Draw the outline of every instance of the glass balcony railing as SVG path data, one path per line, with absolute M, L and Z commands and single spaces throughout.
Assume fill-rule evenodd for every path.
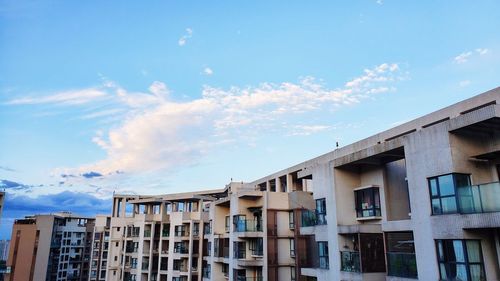
M 234 231 L 237 232 L 261 232 L 262 230 L 262 221 L 260 220 L 238 220 L 234 225 Z
M 457 192 L 459 207 L 459 212 L 463 214 L 479 213 L 496 212 L 500 212 L 500 182 L 494 182 L 485 184 L 470 186 L 461 187 L 457 187 Z
M 416 258 L 415 254 L 411 253 L 395 253 L 387 252 L 387 263 L 388 275 L 391 276 L 409 278 L 417 278 L 417 267 Z
M 340 252 L 341 256 L 341 271 L 350 272 L 360 272 L 360 256 L 359 252 L 346 251 L 342 251 Z

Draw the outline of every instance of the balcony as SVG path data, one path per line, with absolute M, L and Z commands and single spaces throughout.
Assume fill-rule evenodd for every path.
M 144 230 L 144 237 L 146 238 L 147 237 L 151 237 L 151 230 Z
M 341 258 L 341 271 L 348 272 L 361 272 L 360 267 L 360 256 L 359 252 L 349 251 L 342 251 L 340 252 Z
M 393 276 L 409 278 L 417 278 L 417 266 L 415 254 L 409 253 L 393 253 L 387 252 L 387 262 L 388 276 Z
M 462 214 L 485 213 L 494 212 L 500 212 L 500 182 L 494 182 L 485 184 L 471 186 L 457 187 L 457 194 L 459 206 L 459 212 Z
M 237 232 L 262 232 L 262 221 L 260 220 L 238 220 L 234 225 L 234 231 Z

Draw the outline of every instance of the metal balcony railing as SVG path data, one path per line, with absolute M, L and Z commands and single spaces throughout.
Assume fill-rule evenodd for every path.
M 340 252 L 341 256 L 341 271 L 352 272 L 359 272 L 361 271 L 360 264 L 360 256 L 359 252 L 346 251 L 342 251 Z
M 417 267 L 416 258 L 415 254 L 411 253 L 401 253 L 387 252 L 387 264 L 388 276 L 402 277 L 407 278 L 418 278 L 417 271 Z
M 457 194 L 459 206 L 459 212 L 463 214 L 479 213 L 496 212 L 500 212 L 500 182 L 494 182 L 490 183 L 477 185 L 461 187 L 457 187 Z

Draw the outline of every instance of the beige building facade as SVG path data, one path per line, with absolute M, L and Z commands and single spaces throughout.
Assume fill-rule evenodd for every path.
M 500 280 L 500 87 L 331 152 L 248 183 L 231 182 L 223 189 L 215 191 L 153 196 L 115 196 L 111 226 L 111 257 L 114 261 L 108 263 L 109 280 L 159 280 L 163 281 L 214 280 L 252 281 L 369 280 L 403 281 L 407 280 Z M 133 215 L 127 216 L 128 209 Z

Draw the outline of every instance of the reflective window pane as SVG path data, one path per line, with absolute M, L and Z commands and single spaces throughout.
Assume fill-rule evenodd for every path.
M 453 175 L 451 174 L 443 176 L 442 176 L 438 178 L 439 180 L 439 188 L 440 194 L 441 196 L 454 195 L 455 193 L 455 191 L 453 179 Z
M 442 209 L 442 213 L 455 213 L 457 212 L 456 199 L 454 196 L 452 197 L 446 197 L 441 199 Z

